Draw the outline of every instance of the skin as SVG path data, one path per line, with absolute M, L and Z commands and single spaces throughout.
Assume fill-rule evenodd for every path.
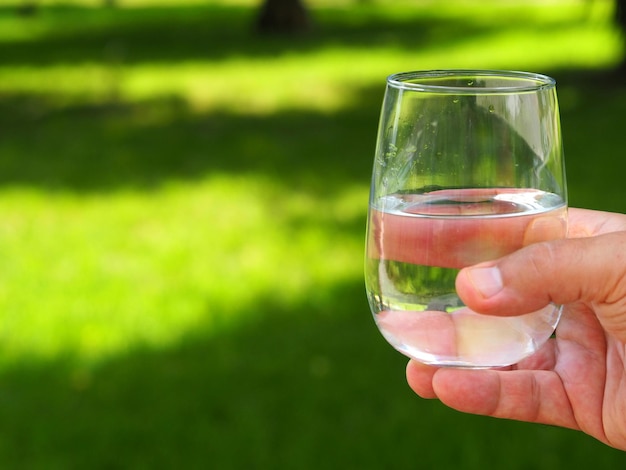
M 462 412 L 559 426 L 579 430 L 615 448 L 626 450 L 626 215 L 570 208 L 568 215 L 569 228 L 568 239 L 534 243 L 502 258 L 463 269 L 458 275 L 456 285 L 459 295 L 470 308 L 488 315 L 517 315 L 540 308 L 550 302 L 564 305 L 564 310 L 555 337 L 533 356 L 505 369 L 476 370 L 432 367 L 410 360 L 406 370 L 409 386 L 421 397 L 438 399 L 448 406 Z

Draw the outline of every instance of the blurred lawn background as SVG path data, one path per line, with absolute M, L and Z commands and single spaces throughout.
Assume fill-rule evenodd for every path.
M 399 71 L 435 68 L 506 68 L 548 73 L 558 79 L 571 205 L 626 212 L 623 150 L 626 88 L 612 70 L 623 59 L 622 41 L 612 21 L 613 1 L 308 0 L 315 28 L 308 34 L 291 37 L 254 35 L 252 27 L 260 2 L 251 0 L 118 0 L 116 8 L 105 8 L 103 0 L 40 0 L 35 15 L 16 15 L 20 1 L 4 0 L 0 8 L 0 469 L 165 468 L 344 468 L 487 469 L 625 468 L 626 456 L 574 431 L 463 415 L 414 396 L 404 382 L 405 359 L 384 342 L 371 319 L 362 284 L 362 247 L 376 128 L 386 75 Z

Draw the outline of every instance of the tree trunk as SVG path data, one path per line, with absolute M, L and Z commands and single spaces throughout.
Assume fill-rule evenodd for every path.
M 280 33 L 293 34 L 306 32 L 310 30 L 311 26 L 311 22 L 308 11 L 301 0 L 265 0 L 259 12 L 256 23 L 257 31 L 263 34 Z
M 622 44 L 626 46 L 626 0 L 616 0 L 615 7 L 614 20 L 620 31 L 621 36 Z M 626 76 L 626 56 L 623 56 L 621 62 L 617 68 L 617 72 L 620 77 Z
M 621 31 L 626 31 L 626 0 L 616 0 L 615 11 L 615 20 Z
M 37 15 L 38 10 L 38 5 L 37 1 L 33 0 L 25 0 L 17 7 L 16 11 L 19 16 L 28 17 Z

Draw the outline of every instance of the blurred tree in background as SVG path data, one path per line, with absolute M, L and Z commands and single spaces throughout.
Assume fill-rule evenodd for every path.
M 33 0 L 25 0 L 17 6 L 16 11 L 18 15 L 25 17 L 32 16 L 36 14 L 38 10 L 38 3 Z
M 626 49 L 626 0 L 615 0 L 614 18 L 621 35 L 621 39 L 624 49 Z M 626 54 L 623 54 L 623 58 L 618 67 L 617 72 L 620 77 L 626 78 Z
M 311 20 L 310 15 L 302 0 L 265 0 L 260 9 L 258 16 L 256 25 L 259 32 L 264 33 L 302 33 L 311 29 Z

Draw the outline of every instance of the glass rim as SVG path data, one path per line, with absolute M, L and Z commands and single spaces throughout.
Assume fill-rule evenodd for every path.
M 397 89 L 424 92 L 450 94 L 470 94 L 474 95 L 533 92 L 545 89 L 554 88 L 556 84 L 556 80 L 550 76 L 539 73 L 509 70 L 467 69 L 443 69 L 439 70 L 428 70 L 401 72 L 392 74 L 387 77 L 387 85 Z M 486 86 L 474 87 L 472 78 L 517 79 L 521 82 L 504 86 Z M 455 78 L 468 80 L 467 86 L 437 84 L 436 79 Z M 433 83 L 429 83 L 432 79 Z

